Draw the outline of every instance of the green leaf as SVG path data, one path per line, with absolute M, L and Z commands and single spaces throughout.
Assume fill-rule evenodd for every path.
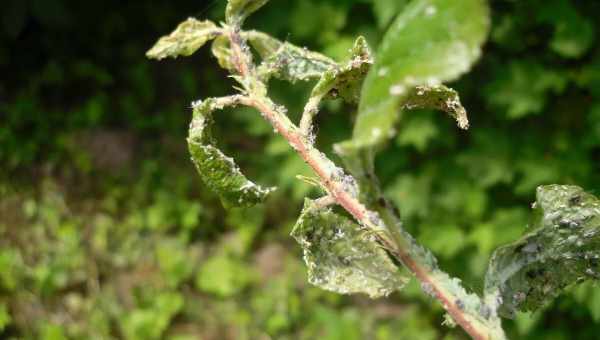
M 554 70 L 546 69 L 543 65 L 536 61 L 530 60 L 517 60 L 498 67 L 493 81 L 486 85 L 484 88 L 488 102 L 499 109 L 506 112 L 507 117 L 511 119 L 518 119 L 526 116 L 543 112 L 549 97 L 553 94 L 557 94 L 563 92 L 568 82 L 567 76 Z
M 443 111 L 447 113 L 456 120 L 459 127 L 463 129 L 467 129 L 469 125 L 466 111 L 462 105 L 459 97 L 456 91 L 443 85 L 437 85 L 429 86 L 416 86 L 407 96 L 404 101 L 403 108 L 407 110 L 414 109 L 433 109 Z
M 336 62 L 329 58 L 319 53 L 311 51 L 305 48 L 301 48 L 292 44 L 284 42 L 275 53 L 265 58 L 259 69 L 259 74 L 264 77 L 274 76 L 279 79 L 285 80 L 294 83 L 299 80 L 304 81 L 320 78 L 324 72 L 337 66 Z
M 229 0 L 226 9 L 226 19 L 228 23 L 233 23 L 240 24 L 251 14 L 259 9 L 266 4 L 270 0 Z
M 265 33 L 258 31 L 252 30 L 250 31 L 241 32 L 241 34 L 257 52 L 262 59 L 265 59 L 275 54 L 283 44 L 281 41 Z
M 264 188 L 255 184 L 244 176 L 232 159 L 226 156 L 215 146 L 215 142 L 211 134 L 210 128 L 214 122 L 212 112 L 218 109 L 222 109 L 226 106 L 234 106 L 239 104 L 239 96 L 218 98 L 210 98 L 198 103 L 194 103 L 194 116 L 189 130 L 188 145 L 193 161 L 202 179 L 207 186 L 221 197 L 221 200 L 225 207 L 249 207 L 263 201 L 275 188 Z
M 353 134 L 354 142 L 363 145 L 376 146 L 391 137 L 399 112 L 411 88 L 420 85 L 438 85 L 443 82 L 452 81 L 469 70 L 471 66 L 481 54 L 480 48 L 487 35 L 489 24 L 489 10 L 485 0 L 462 0 L 456 1 L 434 0 L 417 0 L 411 2 L 399 16 L 385 35 L 376 56 L 376 61 L 364 83 L 358 115 Z
M 400 289 L 408 282 L 408 278 L 401 267 L 397 267 L 376 241 L 374 235 L 369 235 L 357 224 L 345 217 L 336 214 L 329 209 L 321 207 L 313 201 L 306 199 L 302 213 L 291 233 L 304 250 L 304 259 L 308 268 L 308 279 L 310 283 L 325 289 L 342 294 L 363 293 L 368 294 L 371 298 L 375 298 L 388 295 L 394 291 Z
M 1 304 L 0 302 L 0 334 L 12 321 L 12 319 L 10 315 L 7 307 L 6 304 L 2 302 Z
M 376 18 L 377 23 L 380 28 L 386 27 L 392 20 L 407 4 L 409 0 L 373 0 L 373 10 Z
M 345 65 L 334 67 L 324 72 L 320 80 L 315 87 L 311 97 L 319 96 L 320 97 L 328 96 L 334 98 L 339 96 L 349 103 L 358 103 L 360 96 L 360 90 L 366 75 L 372 65 L 373 61 L 370 49 L 364 37 L 359 37 L 355 42 L 353 47 L 350 52 L 351 56 Z
M 578 12 L 574 4 L 567 0 L 550 0 L 540 7 L 540 11 L 537 16 L 542 23 L 548 23 L 554 25 L 554 33 L 550 43 L 550 48 L 564 58 L 578 58 L 582 56 L 593 46 L 594 38 L 594 26 L 592 22 Z
M 208 41 L 217 37 L 222 31 L 212 22 L 207 20 L 200 21 L 193 18 L 189 18 L 180 24 L 170 35 L 162 37 L 158 41 L 146 54 L 148 58 L 160 60 L 167 57 L 189 56 L 195 52 L 200 48 Z
M 219 64 L 223 69 L 230 70 L 234 70 L 235 67 L 231 59 L 232 53 L 230 47 L 230 43 L 228 38 L 224 36 L 218 36 L 213 42 L 211 47 L 211 51 L 213 55 L 217 58 Z
M 204 262 L 197 274 L 195 282 L 196 287 L 200 290 L 224 298 L 229 298 L 239 293 L 253 281 L 253 273 L 247 264 L 231 255 L 225 254 L 219 254 L 211 257 Z
M 600 276 L 598 265 L 600 261 L 600 201 L 594 196 L 583 191 L 580 187 L 563 185 L 538 186 L 532 224 L 533 229 L 519 240 L 496 250 L 491 258 L 485 282 L 486 294 L 499 294 L 502 304 L 499 311 L 503 316 L 512 317 L 517 310 L 526 311 L 533 311 L 556 297 L 568 286 L 589 279 L 598 280 Z

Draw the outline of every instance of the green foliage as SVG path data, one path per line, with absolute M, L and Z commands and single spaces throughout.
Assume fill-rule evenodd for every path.
M 533 311 L 552 300 L 561 293 L 563 289 L 575 283 L 579 283 L 587 279 L 598 279 L 597 266 L 600 259 L 598 252 L 600 230 L 598 224 L 600 217 L 600 203 L 596 197 L 575 186 L 540 186 L 537 191 L 537 198 L 534 204 L 534 215 L 531 228 L 534 228 L 519 240 L 494 252 L 486 278 L 486 292 L 493 294 L 499 292 L 502 305 L 501 312 L 508 316 L 513 316 L 516 310 Z
M 132 310 L 149 308 L 157 291 L 183 293 L 184 306 L 162 337 L 169 339 L 351 339 L 466 339 L 462 332 L 441 327 L 442 313 L 414 283 L 384 300 L 369 301 L 358 296 L 337 296 L 306 284 L 306 273 L 298 248 L 291 243 L 289 235 L 304 197 L 317 191 L 295 179 L 294 174 L 310 175 L 304 162 L 288 151 L 287 146 L 257 114 L 242 108 L 232 109 L 227 119 L 216 117 L 214 131 L 225 154 L 232 154 L 250 179 L 279 186 L 264 206 L 224 212 L 219 201 L 196 177 L 184 141 L 189 121 L 186 102 L 202 97 L 222 97 L 231 87 L 202 49 L 192 58 L 156 65 L 141 58 L 149 44 L 190 15 L 222 21 L 225 1 L 209 5 L 197 1 L 147 2 L 125 7 L 122 2 L 9 1 L 3 4 L 3 23 L 0 27 L 0 66 L 4 81 L 0 83 L 0 262 L 0 300 L 11 319 L 0 338 L 39 339 L 46 328 L 71 339 L 123 339 L 122 320 Z M 491 2 L 492 32 L 478 66 L 449 86 L 458 90 L 472 122 L 469 134 L 456 129 L 438 114 L 423 110 L 401 117 L 396 140 L 376 156 L 377 173 L 388 197 L 400 208 L 404 227 L 437 255 L 441 266 L 464 280 L 464 285 L 479 292 L 491 251 L 520 237 L 529 221 L 528 208 L 537 186 L 549 183 L 574 183 L 598 194 L 598 172 L 600 75 L 597 41 L 599 3 L 592 1 L 531 1 Z M 343 61 L 356 36 L 363 35 L 376 51 L 386 26 L 406 4 L 400 0 L 292 0 L 271 2 L 248 20 L 248 25 L 319 52 Z M 598 287 L 591 282 L 572 285 L 566 293 L 535 314 L 518 313 L 515 320 L 503 321 L 510 339 L 572 339 L 597 339 L 599 298 Z M 205 261 L 224 252 L 233 262 L 260 274 L 230 299 L 197 289 L 194 282 Z M 333 100 L 320 106 L 318 147 L 330 155 L 330 144 L 347 139 L 353 108 Z M 57 215 L 62 222 L 75 224 L 82 235 L 75 244 L 85 260 L 84 267 L 56 264 L 61 257 L 77 259 L 63 253 L 53 231 Z M 273 79 L 272 96 L 288 107 L 291 119 L 298 118 L 312 83 L 299 82 L 293 90 Z M 42 298 L 32 269 L 39 267 L 63 268 L 69 282 Z M 576 44 L 579 57 L 566 57 L 551 46 L 561 25 L 569 44 Z M 249 44 L 257 51 L 257 40 L 272 54 L 280 46 L 254 31 L 248 31 Z M 515 107 L 536 108 L 514 118 L 507 113 Z M 7 292 L 2 281 L 15 282 Z M 578 19 L 562 19 L 574 12 Z M 186 256 L 186 266 L 176 259 Z
M 125 338 L 134 340 L 151 339 L 161 339 L 163 334 L 168 327 L 172 317 L 180 311 L 183 306 L 183 299 L 178 293 L 161 293 L 153 299 L 153 301 L 147 307 L 135 309 L 125 316 L 122 326 Z
M 302 212 L 291 234 L 304 250 L 304 260 L 308 268 L 308 278 L 309 282 L 324 289 L 343 294 L 364 293 L 374 298 L 388 295 L 394 291 L 402 288 L 408 280 L 408 276 L 402 274 L 383 249 L 374 242 L 374 237 L 347 218 L 336 214 L 327 208 L 319 207 L 318 203 L 307 199 Z
M 360 89 L 364 79 L 369 70 L 372 63 L 373 62 L 370 49 L 366 41 L 363 37 L 358 37 L 351 51 L 351 55 L 346 65 L 335 67 L 331 67 L 323 72 L 321 72 L 321 78 L 314 88 L 311 94 L 311 100 L 316 97 L 320 99 L 326 97 L 336 98 L 338 95 L 346 101 L 350 103 L 358 103 L 360 96 Z
M 412 1 L 402 12 L 385 35 L 377 52 L 377 59 L 364 84 L 358 115 L 353 134 L 353 145 L 360 147 L 373 147 L 393 136 L 399 110 L 406 100 L 406 95 L 417 85 L 434 85 L 453 80 L 470 69 L 475 60 L 480 56 L 480 47 L 483 43 L 487 34 L 489 24 L 488 9 L 485 1 L 478 0 L 452 1 Z

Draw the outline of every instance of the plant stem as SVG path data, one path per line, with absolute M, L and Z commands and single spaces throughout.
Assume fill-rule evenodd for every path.
M 314 171 L 331 197 L 363 226 L 374 231 L 379 242 L 395 257 L 405 265 L 423 285 L 429 287 L 434 298 L 438 300 L 447 312 L 473 339 L 481 340 L 504 339 L 502 333 L 468 314 L 460 304 L 460 298 L 448 290 L 440 281 L 436 279 L 433 271 L 425 263 L 425 259 L 415 258 L 408 250 L 412 241 L 408 239 L 401 233 L 393 232 L 378 219 L 372 218 L 378 214 L 371 211 L 352 194 L 338 176 L 334 174 L 335 164 L 315 148 L 304 131 L 292 123 L 282 108 L 274 103 L 262 93 L 255 93 L 247 89 L 248 93 L 239 100 L 242 104 L 256 108 L 278 133 L 284 137 L 290 145 Z M 233 62 L 239 75 L 246 83 L 258 85 L 266 90 L 266 86 L 254 75 L 254 68 L 246 45 L 239 32 L 239 28 L 230 28 L 228 33 L 231 45 Z M 311 116 L 303 126 L 305 131 L 310 126 Z

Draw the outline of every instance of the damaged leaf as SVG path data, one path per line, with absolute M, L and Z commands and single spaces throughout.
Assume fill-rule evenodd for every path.
M 217 148 L 210 129 L 213 123 L 212 112 L 225 107 L 239 105 L 239 96 L 218 98 L 209 98 L 199 103 L 194 103 L 194 112 L 188 138 L 188 147 L 199 174 L 203 181 L 209 188 L 220 196 L 222 202 L 225 207 L 249 207 L 262 202 L 275 188 L 264 188 L 247 179 L 242 173 L 232 158 L 227 157 Z
M 409 110 L 416 109 L 433 109 L 443 111 L 447 113 L 456 120 L 459 127 L 463 129 L 468 129 L 469 125 L 466 109 L 462 106 L 458 93 L 456 91 L 443 85 L 438 85 L 430 86 L 427 85 L 423 86 L 418 86 L 408 93 L 403 105 L 403 109 Z
M 304 81 L 321 78 L 322 74 L 337 65 L 333 60 L 319 53 L 307 50 L 286 42 L 284 42 L 275 53 L 265 58 L 259 68 L 259 72 L 261 76 L 267 78 L 271 76 L 294 83 L 299 80 Z
M 538 187 L 533 213 L 532 230 L 516 242 L 502 247 L 495 251 L 491 258 L 485 282 L 485 288 L 488 295 L 498 294 L 501 302 L 500 314 L 511 318 L 517 310 L 526 311 L 533 311 L 557 297 L 568 286 L 589 279 L 596 280 L 600 279 L 600 201 L 594 196 L 583 191 L 580 187 L 565 185 L 550 185 Z
M 146 54 L 148 58 L 160 60 L 167 57 L 175 58 L 179 56 L 188 56 L 194 53 L 208 41 L 217 37 L 222 31 L 212 22 L 207 20 L 201 21 L 193 18 L 189 18 L 180 24 L 170 35 L 162 37 L 158 41 Z
M 327 290 L 343 294 L 364 293 L 374 298 L 388 295 L 394 291 L 402 288 L 409 280 L 401 267 L 397 267 L 376 241 L 374 235 L 369 235 L 357 224 L 345 217 L 336 214 L 329 209 L 320 207 L 313 201 L 306 199 L 302 213 L 291 234 L 303 248 L 305 262 L 308 268 L 308 279 L 310 283 Z
M 363 81 L 369 70 L 373 62 L 373 60 L 370 49 L 364 37 L 359 37 L 356 41 L 351 51 L 351 56 L 345 65 L 334 67 L 324 73 L 314 89 L 311 97 L 318 96 L 328 96 L 334 98 L 339 96 L 349 103 L 358 103 L 360 96 L 360 92 Z

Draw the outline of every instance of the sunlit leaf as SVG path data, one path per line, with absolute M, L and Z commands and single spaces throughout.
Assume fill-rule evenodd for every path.
M 256 51 L 263 60 L 275 54 L 283 44 L 281 41 L 265 33 L 259 31 L 251 30 L 252 31 L 241 32 L 242 35 Z
M 374 146 L 383 142 L 393 135 L 394 126 L 398 118 L 398 113 L 412 88 L 419 85 L 434 85 L 453 80 L 469 70 L 471 66 L 481 54 L 480 48 L 486 38 L 489 24 L 489 11 L 485 0 L 462 0 L 456 1 L 434 0 L 415 0 L 408 5 L 395 21 L 384 37 L 376 56 L 376 61 L 364 83 L 358 115 L 353 134 L 353 139 L 357 144 Z
M 226 18 L 228 23 L 239 23 L 246 19 L 251 14 L 259 9 L 266 4 L 270 0 L 229 0 L 226 9 Z
M 218 36 L 213 42 L 211 47 L 211 51 L 213 55 L 217 58 L 219 65 L 223 68 L 227 70 L 234 70 L 235 68 L 231 59 L 232 53 L 230 47 L 230 43 L 228 38 L 224 36 Z
M 600 276 L 600 202 L 596 197 L 583 191 L 580 187 L 563 185 L 538 186 L 531 227 L 533 229 L 516 242 L 502 247 L 495 251 L 490 261 L 485 285 L 488 295 L 498 291 L 502 304 L 499 312 L 504 316 L 512 317 L 516 311 L 533 311 L 556 297 L 568 286 L 589 279 L 598 280 Z
M 309 282 L 324 289 L 343 294 L 364 293 L 373 298 L 388 295 L 394 291 L 402 288 L 408 280 L 401 267 L 397 267 L 375 240 L 374 235 L 370 235 L 357 224 L 345 217 L 336 214 L 327 208 L 321 208 L 313 201 L 306 199 L 303 211 L 292 232 L 292 236 L 299 242 L 304 251 L 304 259 L 308 268 L 308 276 Z
M 158 41 L 145 55 L 149 58 L 159 60 L 168 57 L 188 56 L 194 53 L 208 41 L 217 37 L 220 33 L 220 29 L 212 22 L 207 20 L 200 21 L 193 18 L 189 18 L 180 24 L 170 35 L 162 37 Z
M 263 201 L 275 188 L 264 188 L 254 183 L 246 178 L 232 159 L 224 155 L 216 146 L 210 130 L 213 123 L 212 112 L 225 107 L 238 104 L 235 97 L 210 98 L 194 105 L 194 116 L 190 128 L 188 140 L 188 146 L 194 163 L 202 179 L 207 186 L 221 197 L 221 200 L 226 207 L 247 207 L 252 206 Z

